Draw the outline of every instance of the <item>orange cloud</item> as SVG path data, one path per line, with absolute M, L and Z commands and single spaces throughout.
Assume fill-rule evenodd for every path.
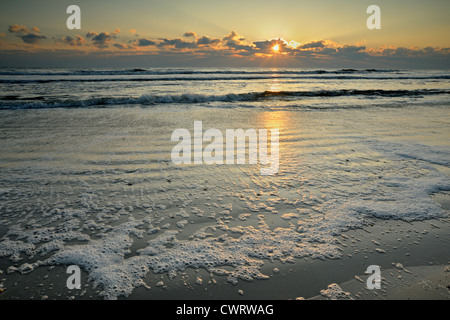
M 102 32 L 90 31 L 85 36 L 77 35 L 66 36 L 55 42 L 69 46 L 67 53 L 71 50 L 99 55 L 106 54 L 110 56 L 119 55 L 125 55 L 129 56 L 150 54 L 154 57 L 165 57 L 166 61 L 173 59 L 178 61 L 182 58 L 199 59 L 215 61 L 230 61 L 231 58 L 243 61 L 269 61 L 272 57 L 276 57 L 278 62 L 283 61 L 287 63 L 315 63 L 330 67 L 334 64 L 345 63 L 349 65 L 377 63 L 382 64 L 392 60 L 394 65 L 401 63 L 415 65 L 426 61 L 429 65 L 448 65 L 450 54 L 450 48 L 435 48 L 431 47 L 421 48 L 413 47 L 409 48 L 389 46 L 384 46 L 377 48 L 367 48 L 364 41 L 353 44 L 342 44 L 326 39 L 320 39 L 304 43 L 298 41 L 279 38 L 264 40 L 251 41 L 233 31 L 219 39 L 205 35 L 199 35 L 192 31 L 185 32 L 181 38 L 163 38 L 139 37 L 133 28 L 127 35 L 121 35 L 119 40 L 120 29 L 116 28 L 113 32 Z M 22 39 L 24 43 L 37 45 L 32 49 L 51 50 L 50 43 L 38 47 L 39 41 L 46 38 L 37 27 L 28 28 L 22 25 L 15 24 L 9 27 L 8 31 Z M 6 43 L 2 50 L 10 49 L 15 45 L 20 48 L 20 44 Z M 31 48 L 21 46 L 25 50 L 31 52 Z M 273 48 L 276 44 L 278 49 L 276 53 Z
M 40 29 L 36 27 L 33 27 L 30 29 L 23 25 L 19 25 L 15 24 L 13 25 L 8 27 L 8 31 L 11 33 L 15 34 L 18 38 L 22 39 L 23 42 L 27 44 L 37 44 L 41 41 L 39 40 L 47 39 L 46 35 L 42 35 Z

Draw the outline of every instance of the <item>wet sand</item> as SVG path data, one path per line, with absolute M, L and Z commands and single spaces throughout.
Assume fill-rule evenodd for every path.
M 449 198 L 445 183 L 450 171 L 446 164 L 448 125 L 442 115 L 446 108 L 437 106 L 426 110 L 418 108 L 397 110 L 390 109 L 307 112 L 248 110 L 210 110 L 206 108 L 164 110 L 134 109 L 113 109 L 2 111 L 1 167 L 2 215 L 0 219 L 0 238 L 35 244 L 36 250 L 30 258 L 24 249 L 15 262 L 10 259 L 11 247 L 6 247 L 4 257 L 0 258 L 1 281 L 3 288 L 0 299 L 102 299 L 103 285 L 93 288 L 86 267 L 82 269 L 82 290 L 67 290 L 66 264 L 59 262 L 51 264 L 51 258 L 59 252 L 67 252 L 71 265 L 76 257 L 69 251 L 77 245 L 92 249 L 97 241 L 109 236 L 112 228 L 119 228 L 118 239 L 132 240 L 116 265 L 121 266 L 152 246 L 167 231 L 177 231 L 175 241 L 165 243 L 158 255 L 167 254 L 179 245 L 194 241 L 203 244 L 205 239 L 198 230 L 210 233 L 206 239 L 224 236 L 225 243 L 236 243 L 244 252 L 252 252 L 249 243 L 238 240 L 256 227 L 263 265 L 256 269 L 268 279 L 247 281 L 239 277 L 236 284 L 229 283 L 230 274 L 221 275 L 188 260 L 185 270 L 156 273 L 150 271 L 141 277 L 148 287 L 136 286 L 129 295 L 118 299 L 257 299 L 321 299 L 320 292 L 335 282 L 354 299 L 447 299 L 448 273 L 444 272 L 449 263 Z M 280 137 L 280 174 L 273 177 L 260 177 L 257 166 L 175 166 L 170 163 L 170 133 L 177 128 L 193 129 L 193 120 L 202 120 L 208 128 L 283 128 Z M 380 265 L 382 272 L 382 290 L 365 290 L 365 271 L 369 265 Z M 306 247 L 300 252 L 293 236 L 263 232 L 266 225 L 273 233 L 278 227 L 296 234 L 302 227 Z M 242 264 L 218 265 L 224 273 L 244 269 L 257 258 L 248 253 Z M 49 241 L 45 235 L 62 238 L 64 243 L 50 242 L 57 249 L 39 254 L 38 248 Z M 23 274 L 13 268 L 40 261 L 44 263 Z M 27 231 L 42 231 L 44 227 L 51 227 L 38 242 Z M 218 255 L 227 254 L 232 247 L 224 247 L 218 241 Z M 263 247 L 266 240 L 280 243 L 280 248 Z M 119 227 L 136 222 L 140 224 L 124 231 Z M 399 262 L 411 273 L 395 268 Z M 365 213 L 361 216 L 349 214 L 358 211 Z M 65 234 L 61 231 L 64 226 L 70 226 Z M 50 223 L 52 215 L 60 219 Z M 195 258 L 195 251 L 185 253 Z M 176 225 L 186 219 L 188 224 Z M 270 259 L 272 252 L 280 255 Z M 318 215 L 325 216 L 322 224 Z

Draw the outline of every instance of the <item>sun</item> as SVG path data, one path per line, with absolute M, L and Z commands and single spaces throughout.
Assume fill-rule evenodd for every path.
M 279 44 L 276 44 L 276 45 L 272 47 L 272 50 L 276 53 L 278 53 L 280 49 L 280 48 Z

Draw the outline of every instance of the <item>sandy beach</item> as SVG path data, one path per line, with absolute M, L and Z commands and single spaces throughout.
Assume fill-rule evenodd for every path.
M 61 317 L 65 311 L 88 314 L 74 304 L 88 299 L 109 304 L 97 309 L 104 319 L 106 310 L 118 317 L 110 301 L 128 316 L 137 309 L 123 307 L 121 303 L 140 300 L 145 310 L 168 317 L 267 316 L 286 319 L 306 313 L 301 303 L 312 306 L 312 314 L 326 318 L 349 312 L 317 305 L 334 300 L 414 300 L 412 307 L 395 306 L 403 319 L 420 308 L 418 300 L 450 300 L 450 0 L 356 1 L 257 1 L 253 0 L 203 1 L 82 1 L 1 1 L 0 7 L 0 303 L 9 304 L 13 315 L 27 310 L 31 317 L 54 315 Z M 63 300 L 70 304 L 62 314 L 41 301 Z M 27 309 L 23 301 L 35 304 Z
M 449 106 L 438 105 L 329 110 L 272 110 L 240 108 L 210 108 L 195 106 L 18 110 L 0 110 L 0 196 L 1 200 L 0 237 L 1 299 L 270 299 L 325 299 L 331 297 L 320 293 L 335 283 L 353 299 L 449 299 L 449 230 Z M 280 128 L 280 172 L 275 176 L 260 176 L 258 165 L 173 165 L 169 154 L 175 143 L 170 141 L 171 132 L 179 127 L 192 131 L 195 120 L 202 120 L 205 129 L 214 128 L 224 131 L 229 128 Z M 381 266 L 382 286 L 380 290 L 367 290 L 364 273 L 369 265 Z M 66 267 L 80 265 L 82 290 L 67 290 Z

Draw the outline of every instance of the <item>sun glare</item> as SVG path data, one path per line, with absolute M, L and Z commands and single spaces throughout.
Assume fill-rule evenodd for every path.
M 277 45 L 273 46 L 272 50 L 276 53 L 279 52 L 280 47 L 279 44 L 275 44 Z

